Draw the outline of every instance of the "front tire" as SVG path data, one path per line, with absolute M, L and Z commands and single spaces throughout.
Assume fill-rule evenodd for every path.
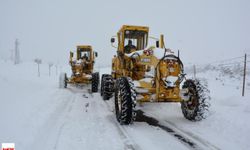
M 130 79 L 125 77 L 120 77 L 122 78 L 117 79 L 116 83 L 115 92 L 115 103 L 116 117 L 118 121 L 121 125 L 127 125 L 132 123 L 135 118 L 135 97 L 136 97 L 131 80 Z
M 208 110 L 210 105 L 208 101 L 211 99 L 209 95 L 209 90 L 207 89 L 207 85 L 206 83 L 202 84 L 201 82 L 202 81 L 197 79 L 193 80 L 189 79 L 185 81 L 182 88 L 185 89 L 185 88 L 188 89 L 188 93 L 185 93 L 189 96 L 189 100 L 181 102 L 181 107 L 184 117 L 189 120 L 194 121 L 199 121 L 206 118 L 208 114 Z
M 104 79 L 107 75 L 108 77 L 108 74 L 102 74 L 101 81 L 101 92 L 100 93 L 102 97 L 103 95 L 103 91 Z
M 103 74 L 102 78 L 101 87 L 101 94 L 103 98 L 103 100 L 108 100 L 113 96 L 114 88 L 114 81 L 112 76 L 108 74 Z
M 95 73 L 93 73 L 92 76 L 92 92 L 98 92 L 99 80 L 99 73 L 97 72 Z

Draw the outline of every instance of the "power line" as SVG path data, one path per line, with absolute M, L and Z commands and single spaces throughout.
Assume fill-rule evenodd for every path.
M 211 64 L 222 62 L 225 62 L 237 59 L 244 58 L 244 56 L 239 56 L 241 57 L 237 57 L 226 59 L 220 60 L 208 63 Z
M 241 86 L 239 85 L 227 84 L 223 83 L 221 84 L 224 86 L 226 86 L 239 88 Z
M 227 65 L 236 64 L 234 65 L 245 63 L 243 61 L 241 62 L 235 62 L 229 63 L 217 64 L 220 65 Z
M 238 56 L 240 57 L 236 57 L 225 59 L 219 60 L 208 63 L 196 65 L 199 66 L 204 66 L 218 63 L 222 62 L 226 62 L 238 59 L 243 58 L 245 57 L 243 56 Z M 190 66 L 191 66 L 191 65 L 190 64 Z

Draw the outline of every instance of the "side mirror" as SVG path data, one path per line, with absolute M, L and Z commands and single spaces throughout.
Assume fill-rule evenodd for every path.
M 115 38 L 111 38 L 111 43 L 114 43 L 115 42 Z
M 156 41 L 156 47 L 159 48 L 159 41 Z
M 94 52 L 96 58 L 97 56 L 98 58 L 98 53 L 96 52 Z

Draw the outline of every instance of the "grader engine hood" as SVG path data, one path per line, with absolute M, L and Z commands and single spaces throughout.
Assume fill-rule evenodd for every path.
M 138 58 L 138 57 L 140 58 L 140 62 L 146 65 L 154 65 L 159 62 L 158 61 L 164 57 L 164 55 L 174 55 L 172 51 L 171 53 L 171 50 L 167 49 L 156 48 L 154 47 L 151 47 L 147 48 L 143 50 L 138 50 L 125 55 L 132 58 Z
M 180 61 L 178 57 L 174 55 L 172 51 L 169 49 L 164 49 L 152 47 L 150 47 L 143 50 L 138 50 L 125 55 L 130 58 L 138 60 L 137 62 L 141 64 L 150 66 L 155 67 L 157 66 L 160 61 L 171 60 L 168 63 L 174 62 L 179 63 L 178 61 Z M 165 66 L 170 68 L 168 69 L 172 69 L 174 68 L 169 65 Z M 170 70 L 168 71 L 173 72 L 173 70 Z M 182 66 L 182 63 L 181 64 Z
M 155 84 L 157 81 L 161 92 L 162 91 L 166 90 L 164 89 L 175 88 L 179 88 L 177 85 L 182 81 L 184 77 L 183 74 L 183 68 L 182 63 L 177 56 L 174 55 L 170 50 L 155 48 L 148 48 L 145 50 L 139 50 L 125 55 L 131 58 L 137 60 L 136 63 L 139 64 L 143 65 L 146 69 L 145 71 L 144 78 L 134 81 L 137 88 L 152 88 Z

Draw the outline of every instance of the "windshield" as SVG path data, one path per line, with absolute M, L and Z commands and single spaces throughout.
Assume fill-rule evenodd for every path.
M 123 33 L 125 34 L 124 37 L 125 37 L 124 40 L 124 48 L 129 47 L 133 48 L 137 50 L 139 50 L 144 49 L 147 45 L 147 40 L 148 36 L 147 32 L 143 31 L 133 30 L 127 30 Z

